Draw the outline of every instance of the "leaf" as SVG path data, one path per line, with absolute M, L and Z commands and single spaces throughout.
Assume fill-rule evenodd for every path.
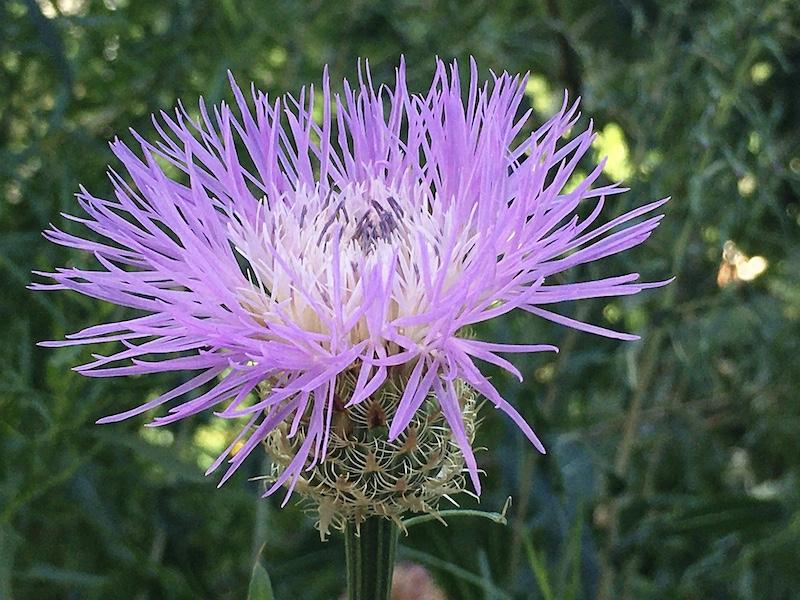
M 12 574 L 16 548 L 20 540 L 18 535 L 14 531 L 9 524 L 0 525 L 0 598 L 12 598 Z
M 482 579 L 485 583 L 484 594 L 484 600 L 497 600 L 497 595 L 493 593 L 492 587 L 493 589 L 495 587 L 487 554 L 485 550 L 481 548 L 478 554 L 479 566 Z
M 62 568 L 53 565 L 45 564 L 38 564 L 33 566 L 30 570 L 22 574 L 23 577 L 35 580 L 44 581 L 67 588 L 84 587 L 97 587 L 102 585 L 107 582 L 108 578 L 103 575 Z
M 260 551 L 253 568 L 248 590 L 247 600 L 274 600 L 274 595 L 269 575 L 261 560 L 261 553 Z
M 567 546 L 562 561 L 562 571 L 564 578 L 564 586 L 562 596 L 565 600 L 575 600 L 578 596 L 578 592 L 580 583 L 581 565 L 581 555 L 582 549 L 581 542 L 583 526 L 582 511 L 578 510 L 576 515 L 574 524 L 572 526 Z
M 544 600 L 555 600 L 547 571 L 547 566 L 542 558 L 537 553 L 529 536 L 525 534 L 523 541 L 530 565 L 539 588 Z
M 510 596 L 486 579 L 479 576 L 457 565 L 424 552 L 407 547 L 401 547 L 400 552 L 402 557 L 448 573 L 459 579 L 476 586 L 493 595 L 500 600 L 510 600 Z M 552 600 L 551 597 L 546 600 Z
M 494 512 L 469 509 L 458 509 L 442 510 L 435 513 L 427 513 L 402 520 L 402 527 L 407 530 L 409 528 L 419 524 L 435 520 L 447 526 L 446 517 L 477 517 L 484 518 L 499 524 L 504 525 L 508 525 L 507 513 L 512 503 L 512 499 L 510 495 L 506 500 L 500 512 Z

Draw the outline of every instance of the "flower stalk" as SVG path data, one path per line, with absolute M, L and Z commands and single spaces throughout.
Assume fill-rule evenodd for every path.
M 361 523 L 348 522 L 345 529 L 345 543 L 347 578 L 347 600 L 388 600 L 390 596 L 392 579 L 394 568 L 399 527 L 389 518 L 374 516 L 366 519 Z

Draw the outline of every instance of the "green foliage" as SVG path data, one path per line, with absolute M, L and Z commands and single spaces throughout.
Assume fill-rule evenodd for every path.
M 247 595 L 247 600 L 274 600 L 274 596 L 271 581 L 268 573 L 259 556 L 253 568 Z
M 100 196 L 111 189 L 103 173 L 112 156 L 104 143 L 131 127 L 149 133 L 149 114 L 183 101 L 228 99 L 226 69 L 274 94 L 319 80 L 323 64 L 330 63 L 332 79 L 354 75 L 357 56 L 369 57 L 376 79 L 389 82 L 400 53 L 406 54 L 413 87 L 420 89 L 431 76 L 433 57 L 476 57 L 482 70 L 533 71 L 530 100 L 540 121 L 564 88 L 579 94 L 601 133 L 597 151 L 610 154 L 608 177 L 624 174 L 631 192 L 609 204 L 608 214 L 671 194 L 666 219 L 647 246 L 570 275 L 575 279 L 637 271 L 650 280 L 676 275 L 677 281 L 661 291 L 562 308 L 568 314 L 642 334 L 640 342 L 623 344 L 553 327 L 525 315 L 511 316 L 476 332 L 503 341 L 533 340 L 561 345 L 559 356 L 518 360 L 525 384 L 494 374 L 496 383 L 540 431 L 550 454 L 539 457 L 508 421 L 488 410 L 478 442 L 490 449 L 479 457 L 487 474 L 482 505 L 495 508 L 513 494 L 508 528 L 482 518 L 422 523 L 401 540 L 400 556 L 428 567 L 452 598 L 791 598 L 800 584 L 795 558 L 800 554 L 800 124 L 800 7 L 795 0 L 545 1 L 343 2 L 196 0 L 7 0 L 0 4 L 0 278 L 0 598 L 246 598 L 254 559 L 263 544 L 277 598 L 333 598 L 344 588 L 342 539 L 320 544 L 311 522 L 296 508 L 277 509 L 281 498 L 258 501 L 259 484 L 247 480 L 267 469 L 257 459 L 221 489 L 201 475 L 226 432 L 203 416 L 155 435 L 141 427 L 144 419 L 102 427 L 93 422 L 180 382 L 179 374 L 121 380 L 85 380 L 68 370 L 102 348 L 45 350 L 34 344 L 94 324 L 124 317 L 126 311 L 68 293 L 34 294 L 25 289 L 32 270 L 91 263 L 89 258 L 44 242 L 39 233 L 50 222 L 65 225 L 58 212 L 78 213 L 73 194 L 81 183 Z

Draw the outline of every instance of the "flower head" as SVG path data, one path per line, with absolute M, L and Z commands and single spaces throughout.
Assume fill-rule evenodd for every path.
M 86 376 L 107 377 L 181 370 L 195 372 L 186 382 L 142 405 L 98 421 L 106 424 L 172 404 L 152 425 L 166 425 L 204 411 L 246 423 L 234 443 L 240 446 L 221 481 L 225 481 L 262 441 L 291 447 L 268 493 L 285 484 L 291 490 L 304 472 L 324 463 L 336 433 L 337 414 L 392 391 L 391 414 L 384 414 L 387 444 L 400 439 L 432 401 L 462 458 L 477 493 L 481 487 L 471 445 L 473 421 L 465 418 L 465 388 L 483 396 L 511 418 L 541 452 L 545 450 L 529 425 L 482 373 L 475 360 L 492 363 L 522 378 L 503 353 L 557 351 L 550 344 L 510 345 L 470 339 L 464 328 L 518 309 L 578 330 L 619 339 L 636 338 L 554 313 L 547 305 L 567 300 L 632 294 L 663 283 L 639 283 L 637 272 L 578 284 L 552 283 L 552 275 L 627 250 L 647 239 L 662 217 L 636 218 L 654 212 L 665 200 L 646 205 L 599 225 L 605 199 L 626 190 L 618 185 L 598 185 L 602 163 L 574 186 L 565 187 L 594 139 L 591 126 L 568 141 L 564 138 L 578 123 L 577 105 L 565 101 L 556 115 L 531 133 L 524 133 L 530 112 L 520 111 L 526 79 L 503 73 L 482 84 L 473 61 L 464 100 L 457 67 L 437 61 L 433 84 L 425 94 L 408 93 L 402 61 L 393 88 L 373 86 L 368 68 L 359 70 L 358 83 L 332 95 L 326 70 L 320 93 L 312 87 L 274 100 L 252 87 L 249 100 L 231 79 L 236 107 L 222 104 L 209 110 L 201 100 L 197 119 L 182 108 L 154 119 L 157 142 L 134 133 L 139 153 L 118 139 L 110 145 L 129 176 L 110 171 L 114 197 L 99 198 L 82 188 L 77 198 L 87 217 L 70 217 L 98 235 L 84 238 L 51 227 L 45 234 L 52 241 L 94 254 L 98 269 L 63 268 L 48 274 L 56 284 L 34 284 L 35 289 L 67 289 L 141 311 L 141 315 L 119 322 L 92 326 L 50 346 L 120 341 L 124 348 L 75 369 Z M 215 470 L 229 454 L 227 450 L 209 470 Z

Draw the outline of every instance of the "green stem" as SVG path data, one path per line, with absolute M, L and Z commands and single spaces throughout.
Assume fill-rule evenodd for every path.
M 389 600 L 398 534 L 398 528 L 391 519 L 380 517 L 369 517 L 358 526 L 352 523 L 347 524 L 345 532 L 345 546 L 346 552 L 348 600 Z

